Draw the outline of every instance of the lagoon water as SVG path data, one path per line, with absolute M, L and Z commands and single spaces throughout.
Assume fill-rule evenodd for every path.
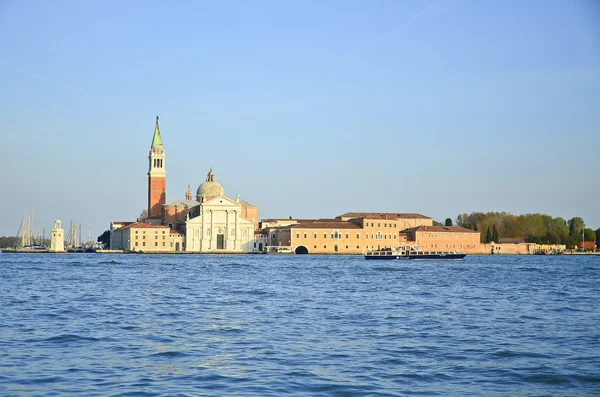
M 564 256 L 470 256 L 460 262 L 371 262 L 360 257 L 260 255 L 233 256 L 203 255 L 0 254 L 0 395 L 7 396 L 411 396 L 600 396 L 600 257 Z

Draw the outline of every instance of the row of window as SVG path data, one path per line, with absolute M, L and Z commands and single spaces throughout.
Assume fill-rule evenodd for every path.
M 385 223 L 383 224 L 385 228 L 390 227 L 396 228 L 396 223 Z M 366 222 L 364 225 L 364 227 L 369 227 L 369 222 Z M 375 227 L 373 222 L 371 222 L 370 225 L 371 227 Z M 377 227 L 381 227 L 381 223 L 377 223 Z
M 371 233 L 371 239 L 381 240 L 384 239 L 391 239 L 397 239 L 397 234 L 393 234 L 391 233 L 387 234 L 383 234 L 380 232 L 375 233 L 377 234 Z M 331 239 L 341 239 L 343 234 L 334 231 L 331 235 Z M 300 234 L 298 231 L 296 234 L 296 238 L 300 239 Z M 303 233 L 303 239 L 307 239 L 307 233 Z M 313 233 L 313 238 L 317 240 L 317 233 Z M 323 239 L 328 237 L 327 233 L 323 233 Z M 369 240 L 369 234 L 367 232 L 364 237 Z M 350 234 L 346 233 L 344 238 L 348 239 Z M 356 235 L 356 239 L 360 239 L 360 235 L 358 232 Z M 275 234 L 273 233 L 272 237 L 275 238 Z
M 466 237 L 472 237 L 477 236 L 478 239 L 480 237 L 475 234 L 467 233 L 459 233 L 461 234 L 453 233 L 452 234 L 446 233 L 442 233 L 438 234 L 428 234 L 429 239 L 430 238 L 464 238 L 466 234 Z
M 144 239 L 145 241 L 146 238 L 145 234 L 144 236 L 143 234 L 142 239 Z M 162 238 L 164 241 L 166 238 L 166 236 L 163 235 Z M 138 240 L 139 235 L 138 237 L 136 234 L 135 239 Z M 158 239 L 159 237 L 160 236 L 155 236 L 155 239 Z
M 370 248 L 371 250 L 375 249 L 375 246 L 372 245 Z M 368 250 L 369 248 L 368 244 L 366 247 L 365 245 L 365 250 Z M 324 244 L 323 249 L 327 249 L 327 245 L 325 245 Z M 360 248 L 360 246 L 357 245 L 356 248 L 358 251 Z M 317 245 L 314 245 L 313 248 L 316 249 L 317 249 Z M 347 245 L 344 247 L 347 249 L 349 249 L 349 246 Z M 336 246 L 334 246 L 334 249 L 336 249 Z M 379 249 L 379 245 L 377 248 Z
M 136 248 L 137 247 L 139 246 L 139 245 L 137 241 L 135 243 Z M 146 246 L 146 242 L 142 242 L 142 246 Z M 164 247 L 166 246 L 165 242 L 162 242 L 162 246 Z M 158 247 L 158 242 L 155 242 L 155 247 Z M 170 247 L 173 247 L 173 242 L 171 242 L 170 245 Z
M 162 168 L 163 166 L 163 160 L 161 159 L 154 159 L 153 164 L 154 164 L 154 168 Z
M 431 244 L 431 248 L 438 248 L 438 244 Z M 457 248 L 457 244 L 452 244 L 452 248 Z M 471 246 L 470 244 L 466 244 L 466 248 L 471 248 Z M 450 249 L 449 244 L 445 244 L 445 247 Z M 459 244 L 459 248 L 463 248 L 463 244 Z M 476 248 L 477 245 L 475 244 L 473 244 L 472 248 Z M 425 249 L 428 246 L 424 246 Z
M 166 230 L 164 230 L 163 229 L 162 234 L 166 234 Z M 135 234 L 138 234 L 139 230 L 135 230 Z M 146 234 L 146 231 L 144 230 L 143 229 L 142 234 Z M 159 234 L 158 233 L 158 231 L 155 231 L 155 235 Z

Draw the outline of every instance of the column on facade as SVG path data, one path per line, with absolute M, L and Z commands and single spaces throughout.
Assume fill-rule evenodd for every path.
M 234 249 L 238 250 L 239 249 L 241 248 L 240 244 L 239 225 L 239 212 L 236 210 L 234 211 L 235 215 L 235 234 Z
M 203 248 L 203 244 L 205 236 L 206 231 L 205 229 L 206 225 L 205 220 L 205 214 L 202 208 L 201 209 L 201 229 L 199 238 L 199 242 L 200 246 L 199 247 L 199 251 L 202 252 Z
M 210 210 L 210 225 L 209 244 L 209 249 L 213 249 L 213 242 L 214 228 L 213 230 L 214 223 L 213 214 L 213 210 Z
M 230 211 L 226 209 L 225 214 L 225 231 L 224 229 L 225 237 L 224 242 L 225 246 L 224 248 L 226 249 L 230 249 L 231 236 L 230 233 L 230 221 L 229 217 Z

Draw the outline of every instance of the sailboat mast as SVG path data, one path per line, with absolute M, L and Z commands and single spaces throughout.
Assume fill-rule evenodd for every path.
M 34 238 L 34 209 L 32 209 L 31 217 L 30 221 L 29 230 L 29 238 L 28 245 L 31 246 L 35 243 Z

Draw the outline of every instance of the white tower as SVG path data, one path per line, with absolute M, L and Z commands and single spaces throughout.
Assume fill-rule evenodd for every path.
M 64 245 L 64 231 L 62 228 L 61 221 L 56 219 L 53 230 L 52 228 L 51 245 L 50 252 L 65 252 Z

